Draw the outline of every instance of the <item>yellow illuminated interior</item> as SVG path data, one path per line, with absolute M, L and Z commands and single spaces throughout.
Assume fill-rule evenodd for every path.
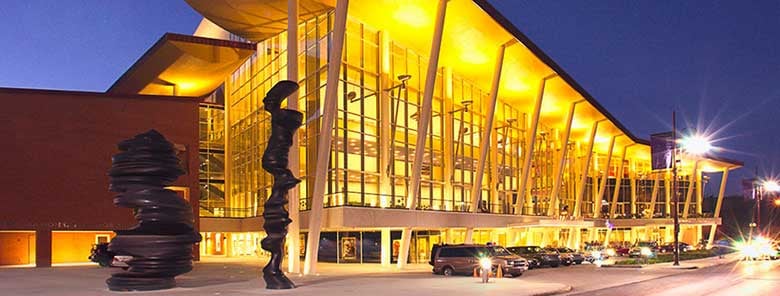
M 451 0 L 448 5 L 433 97 L 433 107 L 422 170 L 423 190 L 418 207 L 425 210 L 467 211 L 471 198 L 474 189 L 482 190 L 482 201 L 490 201 L 492 213 L 509 213 L 508 202 L 516 192 L 530 139 L 529 126 L 543 77 L 553 74 L 553 70 L 522 43 L 513 43 L 506 50 L 492 131 L 486 131 L 487 111 L 498 49 L 515 38 L 470 0 Z M 354 1 L 350 3 L 342 70 L 342 83 L 337 92 L 337 114 L 325 206 L 404 207 L 418 133 L 417 128 L 431 45 L 437 1 L 380 1 Z M 594 102 L 588 100 L 561 76 L 546 79 L 539 123 L 528 173 L 527 203 L 557 193 L 564 204 L 572 203 L 589 142 L 593 123 L 600 121 L 594 143 L 594 154 L 588 176 L 608 180 L 613 188 L 618 178 L 626 189 L 629 179 L 647 179 L 651 173 L 649 145 L 636 142 Z M 258 43 L 258 55 L 239 68 L 226 83 L 230 151 L 243 157 L 225 156 L 232 161 L 234 185 L 226 190 L 236 198 L 228 206 L 246 208 L 254 214 L 260 211 L 271 180 L 266 173 L 257 173 L 255 147 L 265 144 L 255 136 L 257 131 L 268 130 L 268 118 L 257 101 L 274 81 L 286 78 L 284 53 L 287 35 L 283 32 Z M 321 74 L 326 66 L 326 29 L 333 16 L 329 13 L 303 21 L 300 44 L 306 47 L 298 62 L 301 83 L 299 109 L 306 114 L 307 125 L 302 128 L 301 167 L 305 182 L 300 185 L 302 196 L 310 195 L 314 165 L 310 157 L 316 154 L 316 144 L 310 137 L 319 132 L 317 119 L 324 104 L 325 77 Z M 486 132 L 491 132 L 490 151 L 481 188 L 474 188 L 477 160 Z M 569 143 L 563 143 L 567 119 L 575 103 Z M 540 200 L 533 205 L 542 209 L 523 209 L 538 214 L 552 204 Z M 585 189 L 590 200 L 599 190 L 599 180 Z M 620 194 L 621 212 L 629 212 L 628 194 Z M 700 168 L 724 167 L 720 162 L 701 163 Z M 560 178 L 552 176 L 559 170 L 559 163 L 564 163 Z M 607 156 L 613 139 L 612 157 L 607 165 Z M 302 210 L 309 209 L 308 199 L 300 204 Z M 606 189 L 605 200 L 612 196 L 612 189 Z M 559 181 L 562 189 L 553 188 L 553 181 Z M 681 169 L 690 168 L 690 162 L 682 162 Z M 565 162 L 560 160 L 565 148 L 567 152 Z

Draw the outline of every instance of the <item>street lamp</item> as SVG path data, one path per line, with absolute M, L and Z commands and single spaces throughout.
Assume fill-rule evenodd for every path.
M 753 227 L 760 227 L 761 218 L 761 201 L 763 198 L 765 193 L 775 193 L 780 191 L 780 185 L 778 181 L 772 180 L 763 180 L 765 181 L 758 182 L 756 198 L 756 212 L 755 223 L 750 223 L 757 225 Z M 774 202 L 775 206 L 780 206 L 780 200 L 775 200 Z M 760 228 L 758 229 L 760 232 Z M 752 235 L 752 228 L 751 233 Z
M 676 114 L 674 111 L 672 120 L 673 130 L 672 129 L 674 143 L 672 157 L 672 191 L 674 195 L 674 207 L 675 207 L 673 215 L 674 227 L 674 259 L 673 266 L 679 266 L 679 234 L 680 230 L 679 217 L 679 193 L 677 189 L 677 145 Z M 706 136 L 694 134 L 682 138 L 679 143 L 682 150 L 690 154 L 697 155 L 701 155 L 705 154 L 713 148 Z

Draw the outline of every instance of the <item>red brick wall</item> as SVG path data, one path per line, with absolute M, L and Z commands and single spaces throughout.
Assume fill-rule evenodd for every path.
M 112 200 L 115 193 L 107 191 L 109 180 L 107 172 L 111 165 L 111 156 L 117 152 L 116 143 L 153 128 L 175 143 L 186 145 L 189 171 L 178 179 L 175 185 L 190 187 L 190 200 L 197 218 L 198 198 L 198 99 L 157 96 L 119 96 L 96 93 L 15 89 L 0 88 L 0 144 L 0 230 L 110 230 L 135 225 L 131 210 L 114 206 Z

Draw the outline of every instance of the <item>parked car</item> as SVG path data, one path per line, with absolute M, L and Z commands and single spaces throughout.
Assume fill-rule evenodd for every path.
M 585 260 L 585 256 L 581 253 L 576 250 L 575 250 L 563 247 L 565 248 L 558 248 L 556 249 L 559 253 L 561 257 L 568 257 L 568 258 L 572 263 L 577 264 L 582 264 Z
M 646 249 L 649 253 L 648 257 L 654 257 L 659 251 L 659 247 L 657 242 L 651 241 L 641 241 L 636 244 L 630 249 L 629 253 L 629 257 L 639 257 L 646 256 L 642 254 L 642 250 Z
M 597 260 L 604 260 L 609 258 L 611 253 L 614 255 L 614 250 L 608 249 L 600 245 L 586 245 L 583 254 L 585 257 L 585 261 L 593 263 Z M 612 252 L 608 251 L 611 250 Z
M 674 252 L 674 243 L 668 243 L 670 244 L 661 245 L 659 248 L 659 252 L 662 253 L 670 253 Z M 688 244 L 683 242 L 679 242 L 679 248 L 681 252 L 686 252 L 694 250 L 692 246 Z
M 537 261 L 538 265 L 533 267 L 540 267 L 544 266 L 557 267 L 561 264 L 561 259 L 557 252 L 550 252 L 546 251 L 538 246 L 518 246 L 514 247 L 508 247 L 507 249 L 512 252 L 521 256 L 527 258 Z
M 494 272 L 500 265 L 504 274 L 514 277 L 519 276 L 529 268 L 528 263 L 526 259 L 511 252 L 500 246 L 491 246 L 471 244 L 448 245 L 444 245 L 434 245 L 431 251 L 431 259 L 428 263 L 433 266 L 433 273 L 448 276 L 456 274 L 471 274 L 475 269 L 479 268 L 480 260 L 484 258 L 490 258 Z
M 631 248 L 629 246 L 621 244 L 617 244 L 619 245 L 613 245 L 610 249 L 614 251 L 615 256 L 628 256 Z
M 561 262 L 562 265 L 567 266 L 574 264 L 574 260 L 573 257 L 565 254 L 560 253 L 558 249 L 556 248 L 550 247 L 548 247 L 543 249 L 549 253 L 553 253 L 557 254 L 560 258 Z

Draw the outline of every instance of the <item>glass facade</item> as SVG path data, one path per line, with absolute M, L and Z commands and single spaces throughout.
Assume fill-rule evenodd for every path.
M 225 168 L 225 151 L 224 153 L 225 134 L 224 107 L 220 105 L 208 104 L 202 104 L 199 108 L 199 157 L 200 163 L 199 167 L 200 205 L 200 215 L 207 217 L 217 217 L 232 216 L 231 210 L 226 208 L 225 199 L 225 176 L 224 172 Z
M 556 211 L 568 216 L 572 213 L 587 154 L 582 143 L 575 141 L 563 142 L 562 130 L 540 122 L 535 140 L 528 183 L 529 194 L 518 196 L 527 132 L 529 106 L 519 106 L 499 96 L 492 131 L 485 131 L 489 93 L 444 64 L 436 73 L 430 123 L 420 169 L 421 181 L 419 198 L 416 203 L 419 210 L 513 214 L 513 206 L 520 197 L 525 199 L 522 215 L 546 216 L 551 205 L 555 175 L 565 150 Z M 338 81 L 337 106 L 323 207 L 340 207 L 406 208 L 418 134 L 417 128 L 422 103 L 428 57 L 397 42 L 388 35 L 353 18 L 348 18 L 343 59 Z M 230 217 L 249 217 L 261 215 L 264 202 L 270 193 L 271 176 L 262 170 L 260 162 L 266 143 L 270 126 L 269 116 L 262 110 L 262 97 L 274 83 L 287 77 L 286 52 L 286 32 L 258 42 L 257 52 L 226 81 L 226 157 L 229 179 L 222 198 L 206 196 L 205 208 L 223 207 Z M 296 174 L 305 181 L 300 184 L 300 211 L 311 209 L 311 198 L 324 96 L 333 14 L 327 13 L 301 22 L 299 28 L 298 81 L 300 85 L 298 109 L 305 114 L 305 123 L 297 133 L 300 145 L 300 171 Z M 641 218 L 653 207 L 655 216 L 667 216 L 664 179 L 661 175 L 655 204 L 650 204 L 656 178 L 650 172 L 647 161 L 613 158 L 607 168 L 604 154 L 594 153 L 584 188 L 582 211 L 584 217 L 594 218 L 596 206 L 601 206 L 601 219 L 609 215 L 616 187 L 617 193 L 616 218 Z M 491 143 L 482 178 L 481 199 L 477 205 L 472 205 L 481 141 L 490 132 Z M 595 201 L 603 178 L 607 178 L 602 201 Z M 696 212 L 696 199 L 692 199 L 691 214 Z

